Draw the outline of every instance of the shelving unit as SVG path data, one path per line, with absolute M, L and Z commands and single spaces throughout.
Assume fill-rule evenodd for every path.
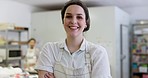
M 26 46 L 28 38 L 29 38 L 29 32 L 28 28 L 24 27 L 15 27 L 12 29 L 1 29 L 0 32 L 1 36 L 5 37 L 2 39 L 4 39 L 3 44 L 1 42 L 0 49 L 0 50 L 4 50 L 0 52 L 1 53 L 0 56 L 3 56 L 3 60 L 1 64 L 4 64 L 1 66 L 10 66 L 10 65 L 14 67 L 22 67 L 21 61 L 22 55 L 22 51 L 21 47 L 24 45 Z M 24 33 L 26 35 L 21 35 Z
M 131 57 L 131 70 L 132 78 L 148 78 L 148 24 L 134 24 L 133 27 L 133 35 L 132 42 Z

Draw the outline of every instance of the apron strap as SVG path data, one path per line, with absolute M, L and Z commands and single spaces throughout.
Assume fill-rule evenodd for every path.
M 86 63 L 88 67 L 89 71 L 90 73 L 92 69 L 91 64 L 92 64 L 91 61 L 91 57 L 89 53 L 90 52 L 86 52 L 85 56 L 86 60 Z
M 85 61 L 88 67 L 90 74 L 92 70 L 92 65 L 91 56 L 89 52 L 89 48 L 87 44 L 89 43 L 85 43 L 85 60 L 87 61 Z

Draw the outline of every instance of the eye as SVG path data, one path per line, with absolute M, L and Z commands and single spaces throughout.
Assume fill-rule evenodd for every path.
M 69 15 L 64 18 L 72 18 L 72 16 L 69 16 Z
M 83 17 L 81 16 L 77 16 L 77 19 L 83 19 Z

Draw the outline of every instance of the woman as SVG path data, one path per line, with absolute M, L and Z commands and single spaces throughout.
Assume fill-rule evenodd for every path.
M 32 71 L 34 71 L 34 67 L 36 63 L 39 53 L 39 49 L 37 48 L 36 47 L 36 40 L 34 38 L 30 38 L 28 41 L 28 47 L 30 48 L 27 49 L 27 53 L 25 57 L 25 62 L 26 60 L 25 66 L 25 70 Z
M 39 57 L 39 59 L 37 63 L 36 68 L 38 70 L 39 78 L 111 78 L 110 71 L 110 67 L 107 53 L 105 49 L 99 45 L 97 45 L 87 41 L 84 37 L 83 34 L 83 32 L 88 31 L 90 27 L 89 13 L 87 8 L 86 5 L 79 0 L 71 0 L 66 3 L 62 9 L 61 14 L 64 28 L 67 36 L 64 42 L 52 42 L 54 43 L 49 42 L 44 46 Z

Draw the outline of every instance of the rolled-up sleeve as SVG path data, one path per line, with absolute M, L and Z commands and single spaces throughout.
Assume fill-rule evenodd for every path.
M 53 65 L 55 60 L 53 55 L 53 51 L 50 43 L 46 43 L 48 44 L 45 44 L 41 51 L 38 59 L 35 67 L 36 70 L 44 70 L 49 72 L 53 72 Z
M 107 52 L 105 48 L 101 46 L 97 46 L 99 47 L 95 50 L 92 59 L 93 57 L 92 71 L 91 78 L 112 78 L 110 72 L 110 66 Z

